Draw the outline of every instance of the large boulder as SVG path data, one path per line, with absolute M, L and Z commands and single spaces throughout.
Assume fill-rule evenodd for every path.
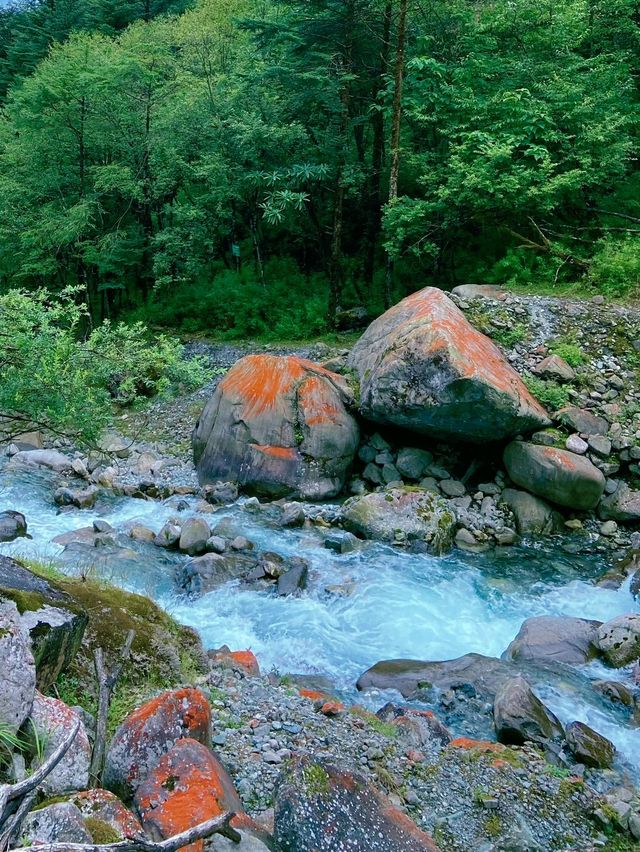
M 506 487 L 502 493 L 501 500 L 513 513 L 519 534 L 550 534 L 562 527 L 562 518 L 559 513 L 543 500 L 525 491 Z
M 235 553 L 218 554 L 214 552 L 190 559 L 176 567 L 176 581 L 179 588 L 188 594 L 197 595 L 204 594 L 217 588 L 229 581 L 245 577 L 257 564 L 257 557 L 249 554 Z
M 445 293 L 435 288 L 427 288 L 408 297 L 373 322 L 351 352 L 348 365 L 357 372 L 360 380 L 360 411 L 370 421 L 441 438 L 474 442 L 498 441 L 548 425 L 549 419 L 543 408 L 531 395 L 518 375 L 492 341 L 473 327 Z
M 72 459 L 57 450 L 34 449 L 17 452 L 11 459 L 11 466 L 22 465 L 29 467 L 44 468 L 57 472 L 72 472 Z
M 542 662 L 561 662 L 576 665 L 583 664 L 598 654 L 598 631 L 602 622 L 566 616 L 539 616 L 529 618 L 524 621 L 518 634 L 510 644 L 503 655 L 505 659 L 517 661 Z
M 29 644 L 28 634 L 21 621 L 17 606 L 14 602 L 0 598 L 0 671 L 2 675 L 2 688 L 0 688 L 0 726 L 10 734 L 15 734 L 30 713 L 35 693 L 36 681 L 36 671 L 34 659 Z
M 340 850 L 375 850 L 379 852 L 438 852 L 438 848 L 427 834 L 418 828 L 406 814 L 397 808 L 363 776 L 346 768 L 305 756 L 299 756 L 291 763 L 278 782 L 275 801 L 275 839 L 277 848 L 283 852 L 336 852 Z
M 142 827 L 137 817 L 112 793 L 106 790 L 97 788 L 80 792 L 67 799 L 80 811 L 84 818 L 90 820 L 90 825 L 94 825 L 98 822 L 98 828 L 106 827 L 121 839 L 132 839 L 142 836 Z
M 128 716 L 116 731 L 107 753 L 103 778 L 104 786 L 125 800 L 129 799 L 141 783 L 158 763 L 172 748 L 179 739 L 190 738 L 208 746 L 210 738 L 211 712 L 208 700 L 202 691 L 195 688 L 185 688 L 165 692 L 143 705 Z
M 25 517 L 22 513 L 16 511 L 8 510 L 0 513 L 0 542 L 9 542 L 14 540 L 19 537 L 23 537 L 27 535 L 27 525 Z
M 564 734 L 559 721 L 534 694 L 526 680 L 520 676 L 515 676 L 502 685 L 496 693 L 493 711 L 497 738 L 501 743 L 520 745 L 527 741 L 543 744 Z
M 412 660 L 390 660 L 378 662 L 362 674 L 357 682 L 358 690 L 374 689 L 378 690 L 393 689 L 398 691 L 406 698 L 413 696 L 419 688 L 432 686 L 444 691 L 470 685 L 476 694 L 491 702 L 499 688 L 519 672 L 513 663 L 477 654 L 468 654 L 452 660 L 432 662 Z
M 36 692 L 31 713 L 31 719 L 33 735 L 43 744 L 44 758 L 48 758 L 69 735 L 75 725 L 80 721 L 80 727 L 69 749 L 57 765 L 42 782 L 42 790 L 49 796 L 56 796 L 74 790 L 79 790 L 88 786 L 91 755 L 91 747 L 87 732 L 78 712 L 58 699 L 44 696 Z
M 228 811 L 238 813 L 242 811 L 241 802 L 230 778 L 221 763 L 206 747 L 196 740 L 187 738 L 177 741 L 168 753 L 164 755 L 137 789 L 134 802 L 146 834 L 156 841 L 162 841 Z M 184 848 L 190 852 L 203 852 L 204 841 L 198 841 Z
M 92 836 L 86 825 L 83 815 L 75 805 L 69 802 L 59 802 L 31 811 L 27 816 L 22 830 L 22 834 L 27 846 L 37 847 L 43 844 L 92 844 Z
M 609 664 L 615 667 L 622 667 L 640 658 L 640 613 L 619 616 L 601 625 L 598 632 L 597 643 L 598 647 Z
M 605 485 L 605 476 L 588 459 L 565 450 L 518 441 L 513 441 L 505 449 L 503 457 L 505 466 L 510 477 L 516 484 L 535 494 L 556 504 L 578 510 L 592 510 L 598 503 L 604 491 Z
M 358 444 L 359 432 L 356 422 L 346 409 L 354 400 L 343 378 L 309 361 L 293 356 L 252 355 L 241 359 L 221 381 L 196 425 L 193 441 L 194 459 L 201 484 L 211 484 L 219 480 L 234 480 L 248 490 L 274 497 L 288 495 L 319 500 L 334 497 L 342 490 Z
M 577 721 L 569 724 L 566 729 L 565 734 L 567 745 L 572 754 L 577 761 L 589 767 L 606 769 L 611 767 L 615 759 L 616 749 L 613 743 L 585 724 Z
M 616 490 L 613 494 L 605 496 L 601 501 L 598 508 L 598 512 L 601 519 L 606 520 L 613 520 L 621 522 L 637 522 L 640 518 L 640 491 L 632 490 L 625 482 L 620 482 Z
M 428 543 L 434 553 L 442 553 L 450 548 L 455 528 L 455 518 L 445 500 L 431 492 L 416 488 L 393 488 L 354 497 L 346 501 L 342 509 L 342 521 L 348 530 L 367 539 L 391 542 L 420 540 Z

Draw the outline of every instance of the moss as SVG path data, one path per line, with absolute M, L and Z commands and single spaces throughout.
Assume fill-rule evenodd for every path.
M 509 328 L 491 328 L 490 335 L 495 342 L 507 349 L 511 349 L 516 345 L 526 340 L 528 333 L 528 327 L 523 323 L 519 323 Z
M 122 838 L 120 834 L 108 823 L 95 817 L 87 817 L 84 821 L 85 826 L 89 832 L 94 844 L 107 844 L 119 842 Z
M 552 381 L 546 381 L 527 373 L 523 378 L 525 384 L 530 393 L 540 401 L 545 407 L 555 411 L 565 406 L 569 400 L 568 390 L 564 387 Z
M 0 597 L 11 600 L 15 603 L 20 614 L 40 610 L 45 602 L 45 598 L 39 593 L 20 590 L 8 589 L 4 587 L 0 587 Z
M 384 721 L 374 714 L 357 705 L 350 708 L 350 713 L 355 716 L 361 719 L 373 730 L 379 734 L 390 739 L 396 738 L 398 734 L 398 729 L 392 724 Z
M 483 825 L 484 830 L 487 836 L 491 838 L 495 838 L 499 837 L 502 831 L 502 825 L 500 816 L 494 813 L 486 819 Z
M 329 777 L 325 769 L 318 764 L 310 764 L 302 768 L 302 775 L 305 791 L 309 795 L 324 795 L 330 792 Z

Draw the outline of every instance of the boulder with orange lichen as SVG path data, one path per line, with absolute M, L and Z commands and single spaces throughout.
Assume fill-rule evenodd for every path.
M 514 482 L 529 491 L 556 504 L 578 510 L 592 510 L 598 503 L 605 489 L 605 478 L 602 472 L 586 458 L 566 450 L 519 441 L 513 441 L 505 449 L 503 458 L 508 474 Z
M 371 850 L 378 852 L 438 852 L 438 848 L 429 835 L 424 832 L 402 811 L 396 807 L 361 774 L 328 762 L 305 756 L 297 756 L 289 765 L 278 782 L 275 803 L 275 840 L 278 848 L 284 852 L 335 852 L 340 849 Z
M 426 435 L 475 443 L 504 440 L 517 434 L 530 432 L 549 424 L 547 413 L 531 395 L 519 376 L 492 341 L 473 327 L 445 293 L 435 288 L 425 288 L 403 300 L 373 322 L 351 352 L 349 364 L 358 374 L 360 381 L 360 410 L 364 417 L 376 423 L 404 428 Z
M 178 741 L 168 753 L 164 755 L 136 791 L 134 802 L 146 833 L 156 842 L 166 839 L 226 812 L 241 813 L 242 807 L 241 802 L 230 778 L 220 761 L 210 750 L 196 740 L 186 738 Z M 202 840 L 184 848 L 190 852 L 202 852 L 205 844 Z
M 193 439 L 194 457 L 201 484 L 209 484 L 219 480 L 235 480 L 246 490 L 273 497 L 288 495 L 306 499 L 325 499 L 335 496 L 342 490 L 358 444 L 359 434 L 357 423 L 347 409 L 354 402 L 348 386 L 343 378 L 307 360 L 292 356 L 251 355 L 240 360 L 221 381 L 196 425 Z
M 170 751 L 179 739 L 188 738 L 206 745 L 210 742 L 211 714 L 209 702 L 201 690 L 194 688 L 184 688 L 165 692 L 140 707 L 127 717 L 115 732 L 107 753 L 103 781 L 105 787 L 127 801 L 161 759 Z
M 137 817 L 112 793 L 106 790 L 97 788 L 80 792 L 69 798 L 69 802 L 79 809 L 85 820 L 89 822 L 88 828 L 94 833 L 102 828 L 105 833 L 108 828 L 120 839 L 131 839 L 142 836 L 142 827 Z M 99 842 L 94 836 L 95 842 Z

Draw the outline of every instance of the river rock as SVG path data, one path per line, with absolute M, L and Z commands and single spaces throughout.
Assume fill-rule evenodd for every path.
M 502 684 L 495 695 L 493 711 L 496 734 L 499 741 L 506 744 L 521 745 L 528 741 L 541 744 L 562 736 L 563 730 L 559 721 L 534 694 L 526 680 L 519 675 Z
M 225 583 L 247 575 L 257 565 L 257 558 L 247 554 L 237 553 L 229 553 L 219 554 L 214 552 L 190 559 L 185 563 L 176 567 L 176 582 L 180 589 L 189 594 L 199 595 L 204 594 L 217 588 Z
M 176 524 L 168 522 L 163 525 L 154 540 L 154 545 L 167 549 L 171 549 L 179 546 L 181 535 L 181 527 Z
M 136 790 L 134 802 L 146 834 L 155 841 L 162 841 L 228 811 L 242 812 L 242 805 L 229 776 L 219 760 L 206 747 L 196 740 L 186 738 L 180 740 L 163 756 Z M 204 841 L 197 841 L 188 848 L 190 852 L 203 852 Z
M 248 490 L 274 497 L 289 495 L 302 499 L 321 500 L 336 496 L 343 488 L 358 445 L 359 428 L 347 408 L 354 400 L 344 378 L 309 361 L 293 356 L 251 355 L 237 362 L 219 384 L 196 426 L 193 443 L 195 461 L 200 482 L 204 484 L 221 479 L 233 479 Z
M 626 707 L 632 708 L 635 704 L 634 693 L 627 685 L 618 681 L 605 680 L 593 681 L 591 687 L 597 692 L 605 697 L 614 704 L 617 704 Z
M 81 509 L 85 509 L 92 508 L 95 504 L 99 490 L 93 485 L 85 489 L 78 489 L 67 487 L 60 487 L 54 493 L 54 501 L 57 506 L 74 506 Z
M 307 756 L 300 756 L 295 758 L 282 775 L 276 788 L 274 835 L 277 848 L 283 852 L 335 852 L 342 849 L 382 852 L 438 852 L 438 848 L 429 836 L 418 828 L 405 813 L 399 810 L 362 775 L 347 768 Z
M 410 480 L 417 481 L 423 478 L 428 468 L 433 461 L 433 455 L 428 451 L 419 448 L 411 447 L 401 448 L 398 454 L 396 462 L 396 467 L 400 475 L 404 478 Z
M 565 450 L 518 441 L 514 441 L 507 446 L 503 455 L 505 466 L 510 477 L 518 485 L 535 494 L 556 504 L 578 510 L 587 510 L 595 507 L 603 494 L 605 486 L 605 476 L 588 459 Z
M 640 613 L 619 616 L 601 625 L 598 632 L 597 644 L 605 659 L 613 666 L 617 668 L 627 665 L 640 657 Z
M 575 759 L 586 766 L 595 768 L 606 769 L 611 767 L 615 758 L 616 749 L 613 743 L 585 724 L 577 721 L 569 724 L 566 729 L 565 736 L 568 747 Z
M 520 630 L 503 655 L 505 659 L 516 661 L 549 662 L 562 662 L 575 665 L 583 664 L 598 654 L 598 632 L 601 622 L 565 616 L 541 616 L 525 619 Z
M 211 535 L 211 531 L 209 525 L 203 518 L 193 517 L 188 519 L 182 524 L 179 545 L 180 550 L 192 556 L 203 553 L 207 547 L 207 542 Z
M 513 513 L 516 523 L 517 531 L 521 534 L 550 534 L 562 527 L 562 518 L 559 513 L 543 500 L 527 492 L 507 487 L 502 493 L 501 500 Z
M 444 553 L 451 547 L 455 526 L 455 519 L 446 502 L 434 493 L 418 488 L 393 488 L 354 497 L 346 501 L 342 509 L 342 519 L 346 529 L 367 539 L 391 542 L 420 540 L 426 542 L 434 553 Z
M 22 833 L 26 841 L 26 845 L 36 848 L 42 844 L 92 844 L 92 837 L 85 823 L 83 815 L 75 805 L 69 802 L 59 802 L 30 812 L 27 816 L 23 826 Z
M 632 490 L 625 482 L 620 482 L 616 491 L 612 494 L 605 496 L 601 501 L 598 508 L 598 513 L 601 519 L 606 520 L 612 520 L 620 522 L 636 522 L 640 520 L 640 491 Z
M 568 406 L 559 410 L 555 415 L 556 419 L 561 423 L 579 434 L 590 436 L 595 435 L 606 435 L 608 431 L 609 427 L 607 420 L 602 417 L 598 416 L 587 410 L 572 406 Z
M 19 537 L 23 537 L 27 535 L 27 524 L 25 516 L 22 513 L 12 510 L 0 512 L 0 542 L 9 542 L 14 540 Z
M 72 459 L 57 450 L 34 449 L 34 450 L 20 451 L 11 458 L 11 465 L 23 465 L 31 467 L 39 467 L 46 468 L 59 473 L 67 472 L 68 473 L 72 472 Z
M 168 753 L 177 741 L 186 737 L 208 746 L 210 740 L 211 712 L 208 700 L 201 690 L 194 688 L 184 688 L 165 692 L 143 705 L 128 716 L 115 732 L 107 753 L 103 778 L 104 786 L 127 801 L 164 755 Z
M 532 368 L 532 373 L 546 379 L 549 379 L 561 382 L 572 382 L 575 378 L 575 372 L 571 366 L 563 359 L 556 355 L 550 355 L 545 358 L 536 366 Z
M 445 661 L 390 660 L 378 662 L 362 674 L 357 682 L 358 690 L 374 689 L 379 690 L 394 689 L 400 692 L 405 698 L 409 698 L 423 685 L 432 686 L 444 691 L 469 685 L 478 696 L 492 701 L 497 691 L 504 683 L 518 674 L 518 669 L 513 663 L 477 654 L 468 654 L 456 659 Z
M 57 699 L 44 696 L 36 691 L 30 716 L 34 734 L 44 746 L 44 758 L 48 758 L 69 735 L 75 725 L 80 721 L 80 727 L 69 749 L 57 765 L 47 776 L 41 784 L 42 789 L 47 796 L 57 796 L 72 790 L 84 789 L 89 784 L 89 769 L 91 758 L 91 747 L 85 726 L 78 712 Z
M 360 381 L 360 411 L 370 421 L 447 439 L 474 442 L 497 441 L 546 426 L 550 422 L 543 408 L 531 395 L 518 375 L 492 341 L 473 327 L 445 293 L 435 288 L 426 288 L 406 298 L 373 322 L 351 352 L 348 364 L 358 374 Z
M 0 670 L 3 680 L 0 692 L 0 726 L 10 734 L 16 734 L 30 712 L 34 699 L 36 683 L 36 672 L 34 659 L 29 644 L 28 634 L 21 621 L 18 609 L 12 600 L 6 600 L 0 597 Z

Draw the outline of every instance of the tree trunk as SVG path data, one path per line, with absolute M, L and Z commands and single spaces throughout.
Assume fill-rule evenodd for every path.
M 394 78 L 394 92 L 392 112 L 391 153 L 391 159 L 388 203 L 392 205 L 396 201 L 398 194 L 398 181 L 400 158 L 400 136 L 402 112 L 402 92 L 403 88 L 408 0 L 399 0 L 399 13 Z M 392 301 L 394 262 L 391 254 L 387 253 L 387 264 L 385 286 L 385 307 L 390 308 Z

